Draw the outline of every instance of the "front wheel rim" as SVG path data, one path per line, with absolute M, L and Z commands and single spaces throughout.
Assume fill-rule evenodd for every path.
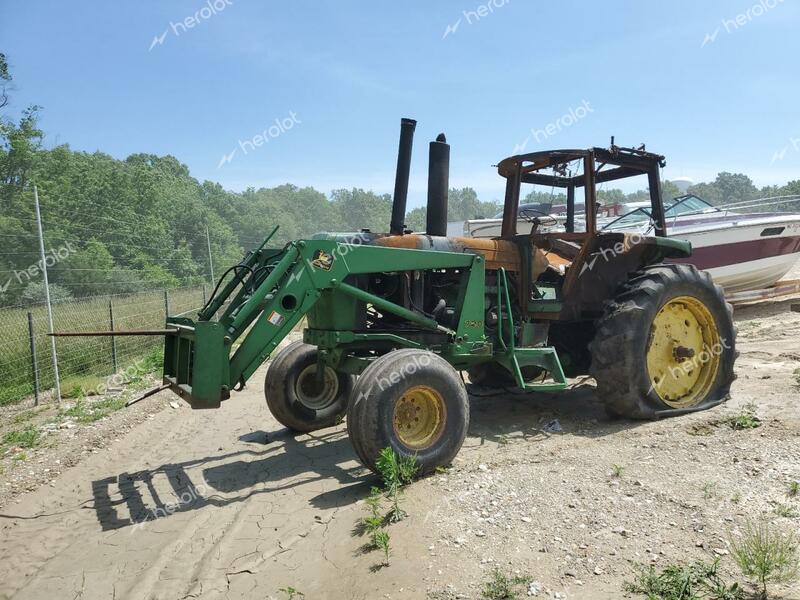
M 317 364 L 312 364 L 303 369 L 297 377 L 295 384 L 295 394 L 299 402 L 308 409 L 319 410 L 326 408 L 335 402 L 339 391 L 339 379 L 335 370 L 328 366 L 324 367 L 322 383 L 317 381 Z
M 442 395 L 432 387 L 420 385 L 407 389 L 395 403 L 393 413 L 393 424 L 394 432 L 400 442 L 410 449 L 417 451 L 427 449 L 436 443 L 442 435 L 446 418 L 446 407 Z
M 663 402 L 672 408 L 679 409 L 693 407 L 703 402 L 711 391 L 719 369 L 724 345 L 721 341 L 717 324 L 709 308 L 700 299 L 689 296 L 680 296 L 667 301 L 655 316 L 651 325 L 646 356 L 647 368 L 652 388 Z

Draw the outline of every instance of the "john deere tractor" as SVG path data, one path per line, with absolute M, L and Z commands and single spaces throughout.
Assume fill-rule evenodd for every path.
M 735 337 L 731 308 L 709 275 L 684 262 L 692 254 L 689 242 L 667 237 L 659 174 L 665 158 L 642 149 L 620 147 L 543 151 L 509 157 L 499 163 L 498 172 L 506 181 L 502 230 L 495 240 L 446 236 L 450 147 L 442 134 L 430 144 L 426 232 L 411 232 L 404 223 L 415 120 L 402 119 L 391 222 L 387 232 L 322 233 L 275 248 L 266 241 L 223 275 L 212 297 L 195 319 L 168 317 L 163 381 L 194 408 L 217 408 L 237 390 L 272 356 L 265 382 L 266 401 L 276 420 L 294 431 L 309 432 L 345 421 L 352 444 L 362 463 L 373 470 L 379 451 L 388 446 L 401 455 L 415 455 L 423 473 L 450 462 L 460 449 L 469 425 L 469 402 L 462 372 L 473 384 L 538 392 L 563 391 L 569 377 L 589 374 L 597 381 L 597 394 L 612 415 L 644 420 L 708 408 L 726 400 L 734 377 Z M 597 231 L 596 185 L 638 175 L 648 178 L 652 235 Z M 531 184 L 565 191 L 567 210 L 563 221 L 545 211 L 519 210 L 521 190 Z M 280 343 L 305 318 L 304 337 L 273 354 Z

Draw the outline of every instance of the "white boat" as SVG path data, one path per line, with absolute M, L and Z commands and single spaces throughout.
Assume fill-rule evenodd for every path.
M 716 207 L 695 195 L 689 194 L 676 198 L 665 210 L 667 236 L 689 240 L 693 248 L 693 256 L 674 262 L 686 262 L 708 271 L 728 294 L 771 287 L 790 271 L 800 257 L 800 214 L 785 212 L 740 212 L 787 201 L 788 197 L 768 198 Z M 606 231 L 620 231 L 653 234 L 653 222 L 650 216 L 650 202 L 611 205 L 601 207 L 597 219 L 598 227 Z M 566 215 L 559 206 L 522 204 L 517 232 L 523 234 L 530 232 L 531 220 L 526 210 L 532 215 L 549 217 L 547 229 L 540 226 L 538 231 L 563 231 Z M 464 235 L 468 237 L 499 237 L 502 218 L 468 220 L 464 225 Z M 580 209 L 576 206 L 576 214 L 580 214 Z M 581 224 L 576 220 L 576 229 Z

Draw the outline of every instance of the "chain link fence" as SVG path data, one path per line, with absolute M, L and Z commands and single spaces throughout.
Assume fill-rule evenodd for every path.
M 112 330 L 164 329 L 166 315 L 191 314 L 203 307 L 206 291 L 202 286 L 122 295 L 96 296 L 79 300 L 69 300 L 53 304 L 54 331 L 106 331 Z M 0 309 L 0 405 L 13 403 L 37 394 L 43 398 L 51 396 L 55 383 L 51 345 L 48 335 L 47 308 L 45 304 L 31 306 Z M 158 336 L 137 337 L 79 337 L 57 338 L 57 363 L 62 389 L 68 393 L 71 383 L 88 376 L 100 377 L 110 375 L 163 348 L 163 338 Z

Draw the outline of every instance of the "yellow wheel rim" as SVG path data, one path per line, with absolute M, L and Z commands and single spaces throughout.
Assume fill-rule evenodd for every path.
M 394 405 L 393 424 L 395 434 L 404 445 L 413 450 L 423 450 L 434 444 L 442 436 L 446 415 L 446 407 L 441 394 L 431 387 L 420 385 L 407 389 Z
M 713 385 L 718 371 L 723 348 L 716 323 L 711 312 L 702 301 L 694 297 L 680 296 L 670 300 L 661 308 L 652 322 L 647 351 L 647 366 L 652 386 L 663 402 L 673 408 L 688 408 L 703 403 Z

